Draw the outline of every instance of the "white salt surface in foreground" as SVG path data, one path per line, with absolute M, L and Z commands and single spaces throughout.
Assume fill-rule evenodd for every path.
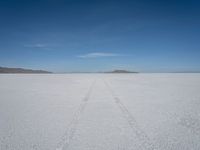
M 4 74 L 0 76 L 0 150 L 154 150 L 200 150 L 200 74 L 60 74 L 38 75 L 24 75 Z

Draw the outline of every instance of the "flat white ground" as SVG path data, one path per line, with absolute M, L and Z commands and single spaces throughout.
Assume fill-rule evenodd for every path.
M 39 75 L 6 75 L 0 75 L 0 150 L 154 150 L 200 150 L 200 74 L 61 74 Z

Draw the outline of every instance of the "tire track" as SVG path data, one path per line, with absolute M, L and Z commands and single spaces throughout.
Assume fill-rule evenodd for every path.
M 156 150 L 159 148 L 156 148 L 155 144 L 151 141 L 147 134 L 140 128 L 135 118 L 134 117 L 127 108 L 122 102 L 120 99 L 120 98 L 117 97 L 114 92 L 111 88 L 109 84 L 104 80 L 103 80 L 105 84 L 112 96 L 116 105 L 117 105 L 121 112 L 125 120 L 127 120 L 127 121 L 129 125 L 132 129 L 136 135 L 138 139 L 141 143 L 144 148 L 148 150 Z
M 80 119 L 82 113 L 83 113 L 88 102 L 93 88 L 96 82 L 96 80 L 95 80 L 90 87 L 86 95 L 82 100 L 81 103 L 78 108 L 74 115 L 74 116 L 67 130 L 63 136 L 61 140 L 58 144 L 56 149 L 54 150 L 61 150 L 68 149 L 70 142 L 74 135 L 76 131 L 78 123 Z

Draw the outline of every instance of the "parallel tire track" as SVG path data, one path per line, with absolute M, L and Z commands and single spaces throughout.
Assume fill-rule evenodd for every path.
M 74 135 L 76 131 L 77 125 L 80 119 L 82 113 L 83 113 L 88 102 L 93 88 L 95 84 L 96 80 L 95 80 L 90 87 L 86 95 L 82 100 L 80 105 L 75 113 L 73 118 L 67 130 L 63 136 L 61 140 L 58 144 L 56 150 L 61 150 L 68 149 L 70 142 Z
M 122 114 L 127 121 L 129 125 L 132 129 L 136 135 L 138 139 L 141 143 L 144 148 L 148 150 L 157 150 L 156 146 L 153 143 L 148 136 L 139 126 L 135 118 L 134 117 L 127 108 L 122 102 L 120 99 L 120 98 L 117 97 L 114 92 L 111 88 L 109 84 L 104 80 L 104 82 L 106 86 L 110 92 L 115 102 L 115 103 L 118 107 L 122 113 Z

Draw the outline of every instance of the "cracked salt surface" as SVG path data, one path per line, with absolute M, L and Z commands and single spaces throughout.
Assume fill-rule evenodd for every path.
M 62 74 L 40 75 L 5 75 L 0 75 L 0 149 L 3 150 L 155 150 L 186 150 L 191 149 L 196 150 L 200 150 L 200 74 Z

